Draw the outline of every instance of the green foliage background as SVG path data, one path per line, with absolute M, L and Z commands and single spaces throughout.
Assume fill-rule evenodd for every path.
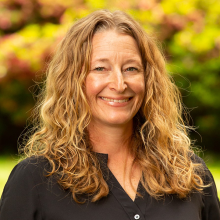
M 15 152 L 17 148 L 17 138 L 24 128 L 35 102 L 31 92 L 37 94 L 38 89 L 32 86 L 44 77 L 44 73 L 48 63 L 59 41 L 74 21 L 87 15 L 96 9 L 123 10 L 138 20 L 148 33 L 154 36 L 161 42 L 168 63 L 167 68 L 182 92 L 184 102 L 191 112 L 192 119 L 190 123 L 198 128 L 199 134 L 195 132 L 191 134 L 191 138 L 198 140 L 196 144 L 201 146 L 205 149 L 220 152 L 220 136 L 219 132 L 220 118 L 220 0 L 186 0 L 182 1 L 172 0 L 72 0 L 0 0 L 0 153 Z

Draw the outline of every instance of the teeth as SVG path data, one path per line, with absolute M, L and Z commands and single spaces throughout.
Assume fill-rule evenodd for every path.
M 129 97 L 128 99 L 118 100 L 110 99 L 102 97 L 101 97 L 103 100 L 111 102 L 115 102 L 119 103 L 128 102 L 129 101 Z

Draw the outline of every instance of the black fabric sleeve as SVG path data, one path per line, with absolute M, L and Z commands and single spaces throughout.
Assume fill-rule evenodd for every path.
M 38 196 L 38 191 L 37 186 L 36 177 L 37 176 L 33 175 L 37 168 L 38 167 L 31 164 L 30 165 L 26 159 L 14 167 L 4 188 L 0 203 L 0 220 L 38 220 L 42 219 L 40 211 L 40 202 Z
M 214 179 L 211 173 L 207 167 L 205 166 L 206 175 L 205 178 L 205 184 L 210 184 L 211 182 L 211 186 L 205 188 L 204 191 L 203 197 L 204 207 L 202 215 L 202 220 L 220 220 L 220 204 L 219 199 L 217 193 L 217 189 L 215 184 Z M 206 164 L 204 163 L 203 161 L 203 164 Z
M 193 162 L 202 164 L 205 172 L 205 174 L 203 177 L 204 184 L 207 185 L 212 184 L 209 186 L 204 188 L 202 197 L 203 203 L 202 216 L 202 220 L 220 220 L 220 202 L 217 193 L 217 189 L 215 184 L 214 179 L 211 173 L 207 167 L 203 159 L 195 155 L 193 155 L 192 160 Z

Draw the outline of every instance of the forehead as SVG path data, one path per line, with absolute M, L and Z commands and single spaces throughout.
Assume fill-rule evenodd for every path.
M 109 31 L 100 32 L 96 33 L 93 37 L 92 42 L 92 54 L 102 52 L 106 51 L 105 52 L 109 51 L 109 52 L 113 51 L 127 53 L 131 53 L 135 55 L 139 55 L 140 57 L 140 53 L 138 48 L 137 43 L 134 38 L 128 35 L 119 33 L 113 30 L 107 30 Z

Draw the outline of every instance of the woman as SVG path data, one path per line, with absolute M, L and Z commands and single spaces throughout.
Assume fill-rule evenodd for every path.
M 126 14 L 118 11 L 113 13 L 103 10 L 93 13 L 75 23 L 61 43 L 50 65 L 43 95 L 43 100 L 39 102 L 39 121 L 35 132 L 26 145 L 24 149 L 27 158 L 17 165 L 12 172 L 6 185 L 1 199 L 0 220 L 10 219 L 35 220 L 43 219 L 60 220 L 75 219 L 104 220 L 145 219 L 158 220 L 162 219 L 177 220 L 185 219 L 190 220 L 215 220 L 220 219 L 219 203 L 215 186 L 212 176 L 202 160 L 194 155 L 190 147 L 190 141 L 187 135 L 187 129 L 181 117 L 182 110 L 179 92 L 166 73 L 164 59 L 153 41 L 133 19 Z

